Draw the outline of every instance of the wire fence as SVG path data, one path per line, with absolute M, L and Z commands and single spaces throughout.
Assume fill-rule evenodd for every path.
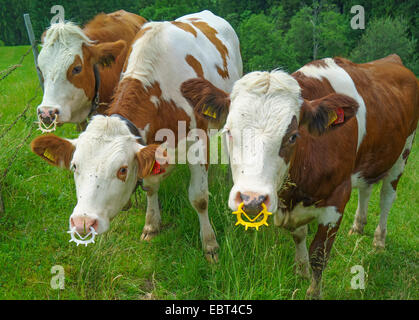
M 29 131 L 17 144 L 10 156 L 6 161 L 6 166 L 2 168 L 2 172 L 0 176 L 0 213 L 4 213 L 5 209 L 4 202 L 2 197 L 5 180 L 22 147 L 26 144 L 29 139 L 36 130 L 35 124 L 31 123 Z M 25 106 L 21 113 L 17 115 L 10 125 L 7 126 L 0 134 L 0 143 L 7 136 L 21 119 L 25 116 L 32 106 L 32 102 L 36 99 L 39 93 L 41 86 L 39 85 L 35 90 L 33 95 L 25 104 Z M 29 48 L 28 51 L 23 54 L 17 64 L 12 65 L 0 72 L 0 83 L 16 70 L 21 66 L 26 56 L 30 53 L 32 48 Z

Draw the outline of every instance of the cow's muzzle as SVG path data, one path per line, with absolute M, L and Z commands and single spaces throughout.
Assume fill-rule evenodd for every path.
M 269 207 L 269 196 L 267 195 L 257 193 L 253 192 L 238 192 L 236 198 L 236 203 L 239 203 L 243 202 L 243 209 L 246 213 L 247 214 L 251 216 L 254 216 L 258 214 L 263 210 L 262 205 L 263 203 L 267 207 Z

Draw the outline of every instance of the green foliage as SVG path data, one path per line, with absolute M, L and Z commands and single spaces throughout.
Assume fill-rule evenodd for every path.
M 277 68 L 282 68 L 288 71 L 295 70 L 297 66 L 293 51 L 290 48 L 286 43 L 283 36 L 283 31 L 279 29 L 272 18 L 262 13 L 258 14 L 254 14 L 241 22 L 239 29 L 239 36 L 241 40 L 241 45 L 244 68 L 245 72 L 256 70 L 271 70 Z
M 148 20 L 157 21 L 171 21 L 176 19 L 182 16 L 190 13 L 197 12 L 204 10 L 209 10 L 213 9 L 213 1 L 209 0 L 157 0 L 138 12 Z
M 287 43 L 295 50 L 295 54 L 299 65 L 303 65 L 308 62 L 320 58 L 338 56 L 346 56 L 348 52 L 351 43 L 349 35 L 351 31 L 348 17 L 333 10 L 322 9 L 316 14 L 315 10 L 311 7 L 304 7 L 291 18 L 290 25 L 291 26 L 286 35 Z
M 152 21 L 174 20 L 184 15 L 204 10 L 209 10 L 227 20 L 239 35 L 243 54 L 244 68 L 246 72 L 258 69 L 270 69 L 280 67 L 292 71 L 314 59 L 337 56 L 352 56 L 361 61 L 370 61 L 368 56 L 362 57 L 363 48 L 367 47 L 368 38 L 374 38 L 373 31 L 368 31 L 369 27 L 374 27 L 373 21 L 390 18 L 396 21 L 396 30 L 389 30 L 392 40 L 388 37 L 378 45 L 375 56 L 380 56 L 380 52 L 388 52 L 384 48 L 388 43 L 395 47 L 401 42 L 399 50 L 406 66 L 419 73 L 418 60 L 414 52 L 419 52 L 419 17 L 419 1 L 370 0 L 206 0 L 63 0 L 59 3 L 65 7 L 65 19 L 83 25 L 100 12 L 109 13 L 120 9 L 139 14 Z M 48 27 L 53 16 L 50 12 L 51 7 L 58 3 L 54 0 L 0 0 L 0 39 L 7 45 L 27 44 L 28 40 L 23 20 L 23 13 L 30 13 L 36 39 L 39 39 L 44 30 Z M 352 16 L 350 10 L 353 5 L 363 5 L 365 12 L 366 30 L 353 30 L 349 27 Z M 386 33 L 382 30 L 376 30 L 385 37 Z M 390 28 L 388 23 L 382 27 Z
M 407 34 L 408 24 L 405 19 L 397 18 L 394 19 L 387 17 L 377 19 L 373 19 L 368 25 L 364 34 L 358 44 L 351 53 L 351 59 L 357 62 L 365 62 L 381 58 L 394 53 L 398 54 L 407 67 L 409 67 L 417 74 L 419 74 L 419 65 L 418 56 L 416 53 L 417 40 Z

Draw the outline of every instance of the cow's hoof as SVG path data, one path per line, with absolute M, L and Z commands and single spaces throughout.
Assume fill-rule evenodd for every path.
M 216 240 L 214 239 L 211 240 L 206 242 L 204 246 L 204 248 L 205 256 L 208 262 L 213 263 L 217 263 L 218 261 L 218 252 L 219 246 Z
M 311 284 L 306 293 L 306 299 L 309 300 L 320 300 L 322 299 L 321 295 L 320 288 L 316 287 L 315 289 Z
M 384 241 L 380 239 L 374 239 L 373 242 L 373 246 L 374 246 L 376 250 L 384 250 L 385 248 L 385 241 Z
M 309 279 L 310 277 L 310 269 L 309 262 L 303 263 L 305 262 L 296 262 L 295 268 L 294 268 L 296 275 L 301 277 L 305 279 Z
M 208 262 L 213 264 L 218 263 L 218 253 L 216 252 L 206 252 L 205 255 L 205 257 Z
M 386 234 L 386 230 L 381 230 L 380 226 L 378 226 L 374 234 L 373 246 L 378 250 L 386 249 L 385 248 L 385 242 Z
M 158 228 L 157 230 L 150 227 L 145 226 L 142 233 L 141 238 L 142 241 L 149 241 L 153 239 L 159 232 Z
M 348 233 L 349 236 L 354 235 L 361 235 L 363 234 L 363 230 L 359 228 L 353 226 Z

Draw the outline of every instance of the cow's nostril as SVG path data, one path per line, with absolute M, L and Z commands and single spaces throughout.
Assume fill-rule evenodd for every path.
M 241 201 L 242 203 L 243 201 L 243 208 L 245 212 L 251 215 L 255 215 L 261 212 L 263 208 L 261 204 L 265 204 L 268 208 L 269 202 L 269 196 L 253 192 L 244 192 L 242 193 L 238 193 L 237 197 L 239 197 Z

